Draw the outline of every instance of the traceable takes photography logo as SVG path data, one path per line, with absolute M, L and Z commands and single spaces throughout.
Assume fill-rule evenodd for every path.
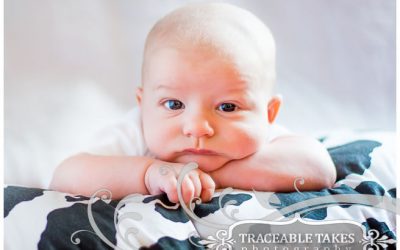
M 365 234 L 363 228 L 360 224 L 354 222 L 348 221 L 309 222 L 301 219 L 298 215 L 294 218 L 286 221 L 278 222 L 269 222 L 265 221 L 249 220 L 238 222 L 230 226 L 228 230 L 221 230 L 217 232 L 216 237 L 210 236 L 205 240 L 199 242 L 208 248 L 215 249 L 270 250 L 287 250 L 291 249 L 296 250 L 328 250 L 332 249 L 339 250 L 370 249 L 378 249 L 385 248 L 390 244 L 394 244 L 395 240 L 384 238 L 380 240 L 373 239 Z M 375 232 L 369 232 L 377 234 L 376 229 Z
M 283 206 L 278 210 L 271 205 L 271 196 L 263 197 L 265 193 L 253 191 L 258 203 L 268 211 L 272 211 L 262 219 L 240 219 L 236 217 L 237 209 L 229 210 L 227 209 L 237 202 L 233 200 L 225 201 L 233 189 L 229 188 L 222 191 L 218 199 L 219 209 L 228 220 L 220 221 L 210 221 L 199 217 L 194 213 L 196 206 L 202 204 L 201 198 L 194 198 L 188 206 L 183 202 L 181 184 L 185 175 L 199 166 L 195 163 L 188 163 L 178 175 L 178 195 L 180 203 L 170 207 L 159 200 L 155 202 L 167 209 L 178 209 L 180 205 L 193 222 L 214 230 L 215 234 L 211 234 L 198 240 L 199 236 L 196 231 L 187 236 L 193 247 L 213 249 L 268 250 L 351 250 L 360 249 L 365 250 L 384 249 L 388 247 L 396 247 L 396 240 L 382 234 L 376 229 L 367 229 L 359 223 L 351 220 L 326 220 L 316 221 L 302 218 L 299 216 L 316 209 L 345 205 L 365 206 L 382 209 L 397 214 L 396 199 L 384 196 L 357 194 L 346 194 L 330 195 L 302 200 L 288 206 Z M 135 235 L 138 235 L 141 229 L 134 226 L 126 227 L 125 220 L 138 221 L 144 220 L 142 214 L 122 209 L 130 205 L 134 207 L 143 201 L 144 196 L 139 194 L 130 195 L 121 200 L 115 208 L 114 221 L 117 236 L 120 241 L 117 246 L 107 239 L 97 225 L 93 216 L 91 204 L 99 200 L 99 194 L 103 194 L 100 199 L 110 202 L 112 193 L 107 190 L 100 190 L 92 196 L 88 205 L 88 218 L 94 232 L 87 230 L 78 230 L 71 235 L 71 242 L 78 245 L 80 241 L 78 234 L 87 232 L 96 234 L 107 245 L 116 249 L 137 249 L 141 247 L 135 239 Z M 297 187 L 298 183 L 302 184 L 302 179 L 295 181 L 294 186 L 298 193 L 302 194 Z M 163 174 L 174 169 L 166 166 L 163 170 Z

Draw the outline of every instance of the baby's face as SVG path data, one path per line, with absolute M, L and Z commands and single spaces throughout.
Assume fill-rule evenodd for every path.
M 147 65 L 144 80 L 143 89 L 138 91 L 138 98 L 142 113 L 142 122 L 145 141 L 150 151 L 159 159 L 164 161 L 186 163 L 194 161 L 198 163 L 200 169 L 207 172 L 215 170 L 231 160 L 241 159 L 255 153 L 265 139 L 268 127 L 267 106 L 267 101 L 261 91 L 245 81 L 243 75 L 226 59 L 215 56 L 208 50 L 179 50 L 169 47 L 162 47 L 153 52 Z

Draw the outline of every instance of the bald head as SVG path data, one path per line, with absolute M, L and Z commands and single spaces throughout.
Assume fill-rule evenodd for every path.
M 183 50 L 201 49 L 212 53 L 216 56 L 230 60 L 235 66 L 245 80 L 268 89 L 272 88 L 275 77 L 275 46 L 273 38 L 269 30 L 258 18 L 248 11 L 229 4 L 221 3 L 203 3 L 187 5 L 172 12 L 158 21 L 150 32 L 147 38 L 145 47 L 142 71 L 142 82 L 146 83 L 146 72 L 147 64 L 151 63 L 154 52 L 163 47 L 172 47 L 176 49 Z

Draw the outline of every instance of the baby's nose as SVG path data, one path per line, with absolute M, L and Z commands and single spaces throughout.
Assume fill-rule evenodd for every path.
M 206 136 L 206 137 L 210 137 L 214 135 L 214 130 L 210 123 L 210 119 L 204 114 L 198 113 L 196 114 L 192 114 L 188 116 L 183 127 L 183 133 L 185 136 L 198 138 Z

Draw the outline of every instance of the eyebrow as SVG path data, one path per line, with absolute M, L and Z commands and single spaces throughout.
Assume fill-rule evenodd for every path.
M 165 89 L 174 90 L 178 90 L 186 87 L 184 86 L 169 86 L 164 84 L 160 84 L 160 85 L 155 86 L 153 90 Z M 229 88 L 227 90 L 231 92 L 236 92 L 245 91 L 247 88 L 247 86 L 241 86 L 237 87 Z
M 174 87 L 162 84 L 159 85 L 155 87 L 154 86 L 154 90 L 165 89 L 169 89 L 174 90 L 183 88 L 181 87 Z

